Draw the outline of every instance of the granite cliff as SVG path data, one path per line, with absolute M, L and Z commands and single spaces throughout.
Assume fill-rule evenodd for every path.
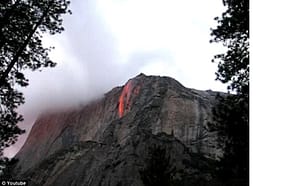
M 95 100 L 84 106 L 57 113 L 45 113 L 38 118 L 33 127 L 26 142 L 16 156 L 19 161 L 14 168 L 15 177 L 28 179 L 32 185 L 84 185 L 123 186 L 144 185 L 140 171 L 145 169 L 151 147 L 158 146 L 165 149 L 166 153 L 176 170 L 173 176 L 177 181 L 190 176 L 195 180 L 210 181 L 214 178 L 209 168 L 209 162 L 213 162 L 222 155 L 222 150 L 217 143 L 217 132 L 209 132 L 208 124 L 212 119 L 212 108 L 216 101 L 215 97 L 219 93 L 211 91 L 202 91 L 186 88 L 171 77 L 149 76 L 141 74 L 127 82 L 124 86 L 115 88 L 110 91 L 101 99 Z M 192 185 L 190 178 L 188 183 L 183 185 Z

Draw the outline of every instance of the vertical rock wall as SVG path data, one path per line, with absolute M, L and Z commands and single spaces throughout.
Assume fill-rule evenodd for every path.
M 165 133 L 174 137 L 181 142 L 193 152 L 201 152 L 207 157 L 214 159 L 221 155 L 221 149 L 216 149 L 216 134 L 208 133 L 206 129 L 208 123 L 212 116 L 211 109 L 215 101 L 215 97 L 216 93 L 212 92 L 195 90 L 186 88 L 174 79 L 168 77 L 148 76 L 142 74 L 130 80 L 122 87 L 116 87 L 106 94 L 102 99 L 91 102 L 83 107 L 57 113 L 45 113 L 37 120 L 32 129 L 26 142 L 16 157 L 20 160 L 16 169 L 21 173 L 25 172 L 61 149 L 66 149 L 79 142 L 86 141 L 94 141 L 99 142 L 104 141 L 111 136 L 116 136 L 113 142 L 122 146 L 141 130 L 157 135 L 161 133 Z

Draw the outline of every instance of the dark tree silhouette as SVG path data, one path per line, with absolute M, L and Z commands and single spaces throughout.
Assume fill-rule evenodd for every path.
M 224 145 L 224 155 L 218 165 L 219 175 L 221 177 L 226 181 L 227 185 L 249 185 L 249 0 L 223 0 L 223 3 L 228 9 L 223 13 L 221 18 L 216 16 L 215 20 L 218 22 L 218 26 L 212 30 L 211 34 L 212 38 L 211 42 L 220 42 L 228 49 L 226 53 L 216 55 L 212 61 L 218 63 L 218 70 L 216 73 L 217 78 L 215 79 L 228 84 L 228 92 L 233 91 L 235 94 L 229 94 L 225 97 L 218 96 L 218 100 L 219 104 L 213 109 L 214 117 L 214 121 L 213 125 L 222 137 L 218 140 Z
M 224 146 L 224 154 L 221 160 L 218 164 L 218 175 L 222 180 L 229 183 L 232 181 L 242 182 L 238 185 L 248 185 L 249 181 L 249 108 L 248 101 L 244 100 L 242 96 L 236 95 L 230 95 L 226 97 L 218 97 L 219 102 L 216 106 L 213 111 L 214 116 L 214 120 L 213 125 L 219 133 L 219 140 L 220 144 Z
M 221 18 L 217 17 L 215 19 L 218 23 L 217 28 L 213 29 L 211 33 L 212 39 L 210 42 L 221 42 L 224 46 L 228 48 L 227 52 L 223 54 L 219 54 L 214 56 L 213 62 L 218 62 L 218 70 L 216 73 L 217 79 L 224 83 L 229 83 L 228 90 L 236 91 L 239 94 L 248 95 L 249 89 L 249 0 L 223 0 L 224 5 L 227 7 L 227 10 L 223 13 Z
M 175 169 L 172 165 L 170 161 L 170 156 L 166 154 L 166 149 L 162 147 L 158 146 L 154 146 L 149 148 L 149 150 L 144 169 L 140 171 L 141 178 L 145 186 L 171 186 L 175 184 L 174 182 L 173 176 L 176 170 Z
M 62 25 L 62 14 L 71 13 L 68 7 L 70 2 L 67 0 L 36 0 L 31 1 L 23 0 L 1 0 L 0 3 L 0 88 L 0 159 L 4 160 L 3 157 L 3 149 L 16 142 L 18 136 L 24 132 L 17 125 L 18 121 L 22 121 L 22 117 L 16 111 L 16 109 L 20 104 L 24 103 L 24 98 L 21 92 L 16 90 L 16 85 L 24 87 L 28 85 L 28 81 L 23 74 L 23 70 L 27 69 L 36 70 L 42 67 L 54 67 L 56 63 L 49 58 L 48 53 L 52 48 L 44 48 L 42 45 L 42 34 L 47 33 L 54 34 L 61 33 L 64 29 Z

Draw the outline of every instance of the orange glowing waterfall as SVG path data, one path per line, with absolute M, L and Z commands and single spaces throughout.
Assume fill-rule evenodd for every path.
M 131 81 L 129 81 L 125 86 L 123 89 L 119 99 L 119 105 L 118 109 L 119 117 L 123 117 L 124 113 L 125 110 L 129 108 L 130 104 L 129 100 L 131 95 L 132 85 L 131 86 Z
M 123 117 L 126 111 L 130 110 L 131 109 L 132 101 L 132 95 L 133 93 L 133 97 L 139 94 L 140 90 L 140 85 L 136 85 L 136 82 L 134 82 L 131 80 L 130 79 L 124 87 L 119 98 L 118 112 L 119 116 L 119 117 Z

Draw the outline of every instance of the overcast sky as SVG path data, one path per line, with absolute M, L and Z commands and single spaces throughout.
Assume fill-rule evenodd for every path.
M 38 114 L 46 109 L 53 109 L 75 105 L 100 97 L 114 87 L 123 85 L 126 81 L 142 72 L 148 75 L 170 76 L 181 82 L 184 86 L 201 90 L 211 89 L 221 91 L 226 91 L 226 86 L 215 80 L 215 72 L 218 66 L 210 62 L 214 55 L 223 51 L 222 44 L 210 44 L 210 28 L 216 25 L 213 18 L 221 15 L 224 9 L 221 0 L 200 1 L 196 0 L 153 0 L 149 1 L 141 0 L 73 0 L 71 6 L 73 14 L 64 17 L 64 23 L 66 31 L 59 35 L 45 37 L 44 42 L 45 46 L 56 46 L 51 53 L 52 60 L 59 62 L 55 68 L 42 70 L 42 72 L 25 72 L 30 81 L 29 86 L 22 90 L 25 96 L 26 103 L 20 107 L 19 112 L 23 114 L 25 119 L 21 126 L 27 129 L 27 134 Z M 6 151 L 7 155 L 12 156 L 23 143 L 27 135 L 22 136 L 17 145 Z

